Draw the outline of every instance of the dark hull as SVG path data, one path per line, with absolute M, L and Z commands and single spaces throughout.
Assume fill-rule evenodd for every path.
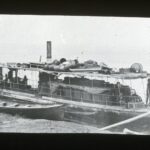
M 27 96 L 23 98 L 25 99 L 18 99 L 13 96 L 15 95 L 10 95 L 9 90 L 5 96 L 5 94 L 1 94 L 0 97 L 0 113 L 6 113 L 14 115 L 18 115 L 29 118 L 37 119 L 41 119 L 58 120 L 63 120 L 64 116 L 64 109 L 63 104 L 48 103 L 46 104 L 42 102 L 44 101 L 39 101 L 35 102 L 35 101 L 37 98 L 35 97 L 33 101 L 31 100 L 26 100 L 26 99 L 31 97 Z M 22 93 L 19 94 L 22 95 Z
M 64 116 L 67 121 L 71 121 L 85 125 L 89 125 L 94 126 L 99 128 L 99 129 L 125 120 L 133 117 L 137 116 L 137 114 L 125 113 L 118 113 L 120 114 L 113 112 L 108 112 L 100 111 L 96 114 L 92 116 L 86 116 L 74 114 L 65 113 L 65 116 Z M 149 135 L 150 133 L 150 116 L 145 116 L 147 117 L 144 117 L 135 121 L 121 125 L 108 129 L 108 131 L 110 131 L 114 133 L 123 133 L 125 129 L 128 129 L 133 131 L 138 132 L 142 134 L 146 134 Z
M 13 115 L 19 115 L 23 117 L 35 119 L 41 119 L 56 120 L 63 120 L 64 116 L 64 112 L 63 111 L 62 106 L 53 106 L 55 107 L 49 106 L 51 107 L 39 108 L 21 108 L 5 107 L 0 107 L 0 113 L 7 113 Z
M 66 121 L 71 121 L 85 125 L 91 125 L 100 128 L 111 125 L 115 123 L 117 123 L 136 116 L 141 114 L 144 112 L 136 112 L 130 111 L 132 112 L 120 111 L 116 111 L 101 109 L 98 110 L 94 112 L 96 113 L 90 114 L 90 113 L 86 115 L 87 114 L 84 114 L 72 113 L 71 110 L 70 111 L 66 111 L 64 115 L 64 119 L 68 120 Z M 137 131 L 147 130 L 147 129 L 143 127 L 148 127 L 148 125 L 150 130 L 150 117 L 148 116 L 141 119 L 140 119 L 131 123 L 116 127 L 117 128 L 112 128 L 111 131 L 122 132 L 124 128 L 128 128 Z M 80 111 L 77 108 L 76 107 L 76 112 Z M 73 109 L 75 112 L 74 108 Z M 68 108 L 70 109 L 72 108 Z M 142 127 L 143 129 L 141 129 Z M 83 110 L 84 112 L 84 109 Z

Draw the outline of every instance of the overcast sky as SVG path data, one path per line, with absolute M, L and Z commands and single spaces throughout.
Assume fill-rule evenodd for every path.
M 65 57 L 68 59 L 73 59 L 78 57 L 80 61 L 81 60 L 94 59 L 99 62 L 104 62 L 110 66 L 115 67 L 130 67 L 131 63 L 137 62 L 142 63 L 144 69 L 150 71 L 150 18 L 143 18 L 111 17 L 104 17 L 70 16 L 50 16 L 16 15 L 0 15 L 0 62 L 24 62 L 39 61 L 40 54 L 42 56 L 42 60 L 45 61 L 46 55 L 46 41 L 52 41 L 52 55 L 53 59 L 57 58 L 58 59 Z

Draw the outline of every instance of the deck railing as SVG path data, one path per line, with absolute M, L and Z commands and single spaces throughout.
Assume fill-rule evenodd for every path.
M 124 108 L 131 108 L 136 109 L 138 106 L 138 104 L 142 104 L 142 103 L 139 97 L 135 96 L 125 95 L 111 95 L 102 93 L 98 94 L 92 93 L 85 91 L 80 91 L 76 89 L 71 89 L 73 88 L 68 87 L 68 89 L 62 88 L 63 89 L 58 88 L 54 91 L 52 93 L 51 86 L 40 86 L 37 88 L 29 88 L 28 85 L 19 83 L 11 82 L 7 82 L 3 80 L 1 81 L 0 82 L 0 88 L 23 92 L 31 93 L 35 95 L 42 95 L 51 97 L 64 99 L 81 102 L 88 103 L 98 104 L 106 106 L 120 106 Z

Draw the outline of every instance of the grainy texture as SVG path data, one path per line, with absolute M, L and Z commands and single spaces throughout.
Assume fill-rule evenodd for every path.
M 10 132 L 27 133 L 100 133 L 98 130 L 98 128 L 87 126 L 85 126 L 74 123 L 62 121 L 54 121 L 50 120 L 38 119 L 32 120 L 34 119 L 23 118 L 19 116 L 13 116 L 6 114 L 0 113 L 0 132 Z M 104 133 L 110 133 L 108 132 L 104 131 L 106 132 Z

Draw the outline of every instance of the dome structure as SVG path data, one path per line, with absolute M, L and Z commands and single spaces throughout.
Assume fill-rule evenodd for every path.
M 142 64 L 138 63 L 133 63 L 135 64 L 132 64 L 130 68 L 132 72 L 137 72 L 138 73 L 143 72 L 143 68 Z

